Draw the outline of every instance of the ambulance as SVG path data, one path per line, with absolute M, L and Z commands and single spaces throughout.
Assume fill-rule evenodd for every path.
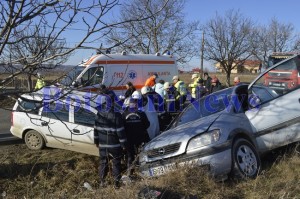
M 146 80 L 151 76 L 156 73 L 158 74 L 157 83 L 160 79 L 171 82 L 173 76 L 178 75 L 178 70 L 175 58 L 171 55 L 162 55 L 158 53 L 154 54 L 128 54 L 125 52 L 118 54 L 100 54 L 93 56 L 82 64 L 76 67 L 76 72 L 78 75 L 73 82 L 72 85 L 82 91 L 97 92 L 100 84 L 104 84 L 118 95 L 124 94 L 126 90 L 125 86 L 128 81 L 132 82 L 136 89 L 141 89 L 144 85 Z

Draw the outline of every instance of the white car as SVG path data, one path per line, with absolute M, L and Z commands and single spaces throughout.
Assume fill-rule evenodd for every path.
M 139 158 L 140 164 L 139 168 L 141 173 L 146 176 L 159 176 L 171 170 L 183 168 L 181 166 L 191 165 L 196 169 L 203 166 L 209 169 L 209 173 L 224 180 L 230 173 L 232 177 L 240 178 L 248 177 L 253 178 L 257 176 L 261 166 L 260 155 L 271 150 L 291 143 L 300 141 L 300 81 L 296 84 L 289 86 L 291 84 L 284 84 L 284 89 L 277 90 L 271 87 L 268 82 L 272 77 L 274 82 L 288 81 L 286 74 L 290 73 L 290 68 L 297 68 L 299 75 L 300 67 L 300 56 L 295 56 L 272 67 L 256 78 L 250 85 L 242 84 L 211 94 L 188 106 L 177 118 L 173 123 L 170 129 L 156 137 L 144 146 Z M 274 71 L 279 75 L 273 76 Z
M 15 136 L 25 140 L 26 145 L 31 149 L 36 150 L 42 149 L 45 146 L 55 148 L 59 148 L 99 156 L 98 148 L 95 146 L 93 136 L 93 129 L 95 118 L 97 111 L 94 107 L 101 103 L 101 99 L 98 95 L 89 93 L 74 91 L 69 93 L 68 92 L 62 92 L 53 86 L 52 88 L 45 88 L 37 92 L 22 95 L 14 105 L 11 119 L 12 123 L 10 131 Z

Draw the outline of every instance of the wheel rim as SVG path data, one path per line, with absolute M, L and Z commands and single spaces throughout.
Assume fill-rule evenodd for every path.
M 248 176 L 252 176 L 256 174 L 258 169 L 258 165 L 256 156 L 254 152 L 251 148 L 246 145 L 242 145 L 238 148 L 237 153 L 237 162 L 239 166 L 240 169 Z
M 31 133 L 27 136 L 27 141 L 28 145 L 29 145 L 33 148 L 39 148 L 42 142 L 39 136 Z

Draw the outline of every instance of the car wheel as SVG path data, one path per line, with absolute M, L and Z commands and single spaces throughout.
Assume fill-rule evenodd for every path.
M 29 131 L 25 134 L 25 142 L 28 148 L 34 150 L 38 150 L 42 149 L 45 145 L 45 142 L 42 136 L 37 131 L 31 130 Z
M 233 165 L 232 172 L 232 176 L 235 180 L 236 179 L 255 178 L 258 174 L 261 166 L 261 163 L 260 158 L 255 148 L 248 140 L 239 138 L 235 141 L 233 145 L 232 152 L 232 167 Z

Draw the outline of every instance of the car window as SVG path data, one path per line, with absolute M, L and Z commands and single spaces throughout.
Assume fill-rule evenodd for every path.
M 268 91 L 266 87 L 256 86 L 257 85 L 253 86 L 252 91 L 253 89 L 253 93 L 255 93 L 261 100 L 262 101 L 268 101 L 272 99 L 273 99 L 273 97 Z M 271 91 L 274 92 L 276 95 L 276 92 L 275 91 Z
M 258 105 L 269 101 L 296 89 L 300 87 L 300 78 L 299 74 L 300 66 L 300 56 L 296 56 L 291 59 L 288 59 L 280 64 L 276 66 L 267 72 L 258 79 L 256 81 L 249 90 L 251 92 L 248 94 L 252 94 L 260 100 L 257 101 Z
M 104 67 L 102 66 L 97 66 L 99 67 L 94 67 L 87 70 L 83 75 L 81 79 L 82 80 L 82 84 L 86 86 L 98 84 L 100 84 L 102 83 L 104 71 Z
M 76 66 L 68 72 L 61 81 L 60 83 L 63 85 L 68 86 L 70 86 L 72 83 L 77 77 L 85 68 L 86 67 L 80 66 Z
M 69 111 L 63 106 L 60 104 L 53 103 L 45 105 L 44 105 L 42 113 L 42 117 L 43 116 L 50 118 L 59 120 L 67 122 L 69 122 Z
M 79 108 L 81 109 L 74 109 L 76 110 L 74 114 L 74 120 L 76 124 L 80 124 L 88 126 L 94 126 L 95 116 L 95 114 L 91 112 L 90 111 L 83 108 Z
M 24 112 L 28 112 L 36 114 L 38 114 L 39 110 L 39 109 L 41 106 L 41 102 L 38 102 L 30 100 L 20 100 L 19 98 L 18 103 L 18 105 L 16 109 L 16 111 Z

